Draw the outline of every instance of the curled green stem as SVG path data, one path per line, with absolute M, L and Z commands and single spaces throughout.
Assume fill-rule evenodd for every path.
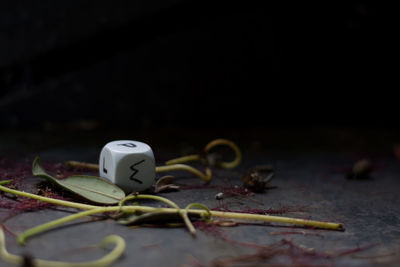
M 203 219 L 208 222 L 211 221 L 212 217 L 212 214 L 209 208 L 206 206 L 200 203 L 192 203 L 188 205 L 187 206 L 185 209 L 186 212 L 189 212 L 191 207 L 197 207 L 202 209 L 206 211 L 207 212 L 206 214 L 202 213 L 200 214 Z
M 268 222 L 274 222 L 306 226 L 324 229 L 337 230 L 343 230 L 343 223 L 324 222 L 312 220 L 266 215 L 230 212 L 210 211 L 211 215 L 214 217 L 229 219 L 250 220 L 254 220 Z M 113 206 L 105 207 L 83 204 L 43 197 L 38 198 L 39 196 L 16 190 L 13 190 L 0 185 L 0 190 L 21 196 L 28 197 L 51 203 L 85 210 L 103 208 L 105 212 L 116 212 L 120 211 L 127 212 L 132 212 L 136 211 L 145 213 L 148 212 L 164 212 L 168 214 L 175 213 L 177 212 L 177 208 L 159 208 L 144 206 L 123 206 L 125 207 Z M 187 212 L 194 215 L 207 216 L 208 212 L 209 211 L 196 209 L 188 209 Z M 151 195 L 153 198 L 158 196 Z
M 233 141 L 226 139 L 215 139 L 207 144 L 204 149 L 205 154 L 207 155 L 214 147 L 219 146 L 226 146 L 232 149 L 235 154 L 235 157 L 233 161 L 227 162 L 217 162 L 216 165 L 226 169 L 231 169 L 237 166 L 240 162 L 242 157 L 241 152 L 238 146 Z M 179 164 L 188 162 L 193 161 L 200 161 L 204 163 L 209 163 L 206 155 L 205 157 L 204 157 L 198 154 L 192 154 L 194 155 L 190 155 L 177 158 L 173 159 L 170 160 L 165 163 L 166 165 Z
M 166 172 L 173 171 L 182 170 L 190 172 L 194 174 L 203 180 L 208 183 L 211 179 L 212 173 L 211 174 L 211 169 L 207 167 L 204 175 L 203 173 L 202 173 L 198 170 L 190 166 L 183 164 L 175 164 L 171 165 L 161 166 L 156 167 L 156 172 Z
M 119 258 L 125 250 L 126 244 L 123 238 L 119 236 L 115 235 L 109 235 L 101 242 L 100 247 L 105 248 L 112 243 L 116 246 L 106 255 L 99 259 L 92 261 L 78 263 L 74 263 L 57 261 L 53 261 L 38 259 L 33 259 L 33 265 L 39 267 L 96 267 L 100 266 L 102 267 L 109 266 Z M 2 227 L 0 227 L 0 255 L 3 260 L 8 263 L 21 266 L 24 262 L 24 257 L 20 256 L 9 253 L 6 248 L 5 239 L 4 233 Z
M 108 211 L 108 207 L 100 207 L 98 208 L 92 209 L 77 213 L 48 222 L 29 229 L 18 235 L 17 240 L 19 244 L 23 245 L 26 243 L 26 239 L 34 235 L 47 231 L 56 227 L 60 225 L 80 218 L 91 215 L 99 213 L 103 213 Z
M 192 154 L 194 155 L 190 155 L 177 158 L 169 160 L 165 162 L 165 165 L 170 165 L 184 163 L 192 161 L 198 161 L 203 159 L 203 157 L 202 156 L 197 154 Z
M 235 158 L 233 161 L 229 162 L 222 162 L 218 163 L 219 166 L 226 169 L 231 169 L 235 167 L 240 163 L 241 159 L 241 152 L 238 146 L 232 141 L 225 139 L 217 139 L 210 142 L 206 145 L 204 149 L 205 153 L 209 153 L 210 150 L 217 146 L 222 146 L 222 145 L 230 147 L 234 152 L 235 154 Z
M 68 201 L 50 198 L 45 197 L 30 193 L 17 190 L 11 189 L 7 187 L 3 186 L 4 185 L 11 182 L 13 180 L 7 180 L 5 181 L 1 181 L 0 184 L 0 190 L 5 192 L 24 197 L 30 198 L 49 203 L 57 205 L 75 208 L 86 210 L 92 209 L 100 207 L 101 206 L 91 205 L 85 204 Z
M 133 194 L 135 195 L 130 195 L 121 200 L 120 204 L 120 208 L 121 210 L 122 206 L 126 201 L 136 199 L 150 199 L 166 203 L 167 204 L 176 210 L 182 218 L 189 232 L 194 236 L 196 235 L 196 231 L 193 225 L 190 220 L 186 209 L 182 210 L 177 204 L 170 200 L 166 198 L 158 196 L 152 195 L 147 195 L 143 194 L 137 195 Z
M 149 195 L 130 195 L 121 200 L 119 207 L 98 207 L 78 213 L 73 214 L 59 219 L 55 220 L 49 222 L 29 229 L 25 231 L 17 237 L 18 244 L 25 244 L 27 238 L 49 230 L 54 228 L 60 225 L 83 217 L 88 216 L 95 214 L 108 212 L 111 211 L 117 211 L 116 208 L 122 211 L 134 212 L 137 209 L 132 209 L 133 206 L 125 207 L 123 206 L 124 202 L 134 199 L 150 199 L 159 201 L 163 202 L 176 209 L 179 214 L 181 214 L 182 218 L 186 224 L 188 217 L 186 220 L 187 215 L 181 210 L 177 204 L 165 198 L 159 196 Z M 192 232 L 192 227 L 188 226 L 189 231 Z

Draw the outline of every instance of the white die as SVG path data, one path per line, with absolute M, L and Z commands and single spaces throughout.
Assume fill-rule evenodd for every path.
M 120 140 L 107 143 L 102 149 L 99 160 L 99 170 L 100 176 L 106 178 L 127 192 L 132 192 L 143 191 L 151 187 L 155 180 L 156 175 L 154 154 L 150 146 L 141 142 L 129 140 Z

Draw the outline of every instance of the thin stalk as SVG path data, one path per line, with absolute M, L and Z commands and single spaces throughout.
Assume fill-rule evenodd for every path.
M 182 218 L 188 230 L 191 234 L 192 236 L 196 236 L 196 231 L 188 216 L 187 211 L 186 209 L 180 209 L 180 208 L 177 204 L 170 200 L 166 198 L 158 196 L 141 194 L 142 195 L 134 195 L 128 196 L 125 198 L 120 202 L 120 206 L 121 208 L 125 201 L 135 199 L 150 199 L 163 202 L 176 209 L 176 210 Z
M 11 189 L 2 185 L 10 181 L 1 181 L 0 184 L 0 190 L 9 193 L 20 196 L 34 199 L 53 204 L 63 206 L 75 208 L 80 209 L 87 210 L 100 207 L 100 206 L 91 205 L 79 203 L 68 201 L 50 198 L 45 197 L 34 194 L 29 193 L 17 190 Z
M 100 247 L 105 248 L 109 244 L 114 242 L 115 246 L 108 254 L 97 260 L 79 263 L 74 263 L 57 261 L 53 261 L 38 259 L 33 259 L 33 265 L 39 267 L 89 267 L 108 266 L 117 260 L 121 256 L 125 249 L 126 245 L 124 239 L 119 236 L 115 235 L 110 235 L 105 238 L 100 245 Z M 5 238 L 4 233 L 2 227 L 0 227 L 0 255 L 2 259 L 8 263 L 20 266 L 24 264 L 24 258 L 20 256 L 9 253 L 6 248 L 5 242 Z
M 208 153 L 213 147 L 224 145 L 229 147 L 233 150 L 235 154 L 235 158 L 233 161 L 229 162 L 220 162 L 219 164 L 222 168 L 229 169 L 236 167 L 240 162 L 242 157 L 241 152 L 238 146 L 232 141 L 225 139 L 217 139 L 210 142 L 206 145 L 204 149 L 205 153 Z
M 91 215 L 98 213 L 102 213 L 106 212 L 110 210 L 109 207 L 98 207 L 100 208 L 96 208 L 77 213 L 48 222 L 29 229 L 20 234 L 17 238 L 17 240 L 20 245 L 24 245 L 26 241 L 26 239 L 32 236 L 40 233 L 54 228 L 60 225 L 61 224 L 69 222 L 77 219 L 83 217 Z M 114 208 L 116 207 L 111 207 Z
M 203 159 L 202 156 L 201 156 L 197 154 L 192 154 L 194 155 L 190 155 L 181 157 L 166 161 L 165 164 L 166 165 L 170 165 L 183 163 L 193 161 L 197 161 Z
M 207 155 L 211 149 L 212 149 L 217 146 L 227 146 L 231 148 L 234 152 L 235 153 L 235 157 L 233 161 L 229 162 L 218 162 L 217 164 L 221 167 L 227 169 L 231 169 L 235 167 L 240 163 L 242 156 L 241 152 L 238 146 L 234 142 L 227 139 L 215 139 L 207 144 L 204 149 L 205 154 Z M 204 156 L 197 154 L 192 154 L 194 155 L 190 155 L 177 158 L 169 160 L 170 161 L 165 162 L 166 165 L 179 164 L 188 162 L 193 161 L 202 161 L 206 163 L 208 162 L 207 157 L 208 156 Z
M 249 220 L 254 220 L 268 222 L 274 222 L 283 223 L 306 226 L 324 229 L 339 230 L 343 230 L 343 224 L 339 223 L 323 222 L 319 221 L 285 217 L 277 216 L 242 213 L 228 212 L 216 211 L 210 211 L 212 216 L 215 217 L 230 219 Z M 38 199 L 36 195 L 30 194 L 28 193 L 10 189 L 0 185 L 0 190 L 18 195 L 27 197 L 36 196 L 35 199 L 58 205 L 63 205 L 80 209 L 90 209 L 107 208 L 106 212 L 113 212 L 122 210 L 127 212 L 131 211 L 148 212 L 154 212 L 177 213 L 177 208 L 159 208 L 144 206 L 126 206 L 122 207 L 116 206 L 105 207 L 82 204 L 66 201 L 61 201 L 50 198 L 42 197 Z M 196 215 L 205 216 L 209 215 L 209 211 L 205 210 L 189 209 L 187 211 L 189 215 Z
M 125 202 L 130 200 L 137 199 L 150 199 L 166 203 L 168 205 L 178 210 L 180 209 L 178 205 L 172 201 L 166 198 L 160 196 L 143 194 L 136 194 L 138 195 L 133 194 L 135 195 L 130 195 L 121 200 L 120 204 L 121 208 Z
M 156 167 L 156 172 L 164 172 L 173 171 L 182 170 L 190 172 L 194 174 L 205 181 L 205 182 L 209 182 L 211 180 L 212 172 L 211 174 L 211 169 L 207 167 L 204 175 L 203 173 L 202 173 L 198 170 L 190 166 L 183 164 L 173 164 L 175 165 L 160 166 Z
M 297 225 L 305 226 L 323 229 L 336 230 L 343 230 L 343 224 L 341 223 L 324 222 L 320 221 L 294 218 L 277 216 L 267 215 L 254 214 L 242 213 L 228 212 L 214 211 L 210 211 L 211 215 L 214 217 L 229 219 L 248 220 L 283 223 Z M 143 212 L 151 212 L 155 211 L 169 213 L 174 213 L 175 210 L 168 208 L 155 208 L 142 206 L 139 210 Z M 203 210 L 193 209 L 189 209 L 188 212 L 189 215 L 194 215 L 207 216 L 209 211 Z
M 208 213 L 205 215 L 201 215 L 204 221 L 208 222 L 212 221 L 212 215 L 210 209 L 204 205 L 200 203 L 192 203 L 188 205 L 187 205 L 185 209 L 186 212 L 189 212 L 191 207 L 198 207 L 206 211 Z

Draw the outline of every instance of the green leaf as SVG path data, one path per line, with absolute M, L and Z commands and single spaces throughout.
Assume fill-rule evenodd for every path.
M 115 204 L 125 197 L 124 191 L 117 186 L 104 179 L 100 177 L 83 175 L 74 175 L 69 177 L 65 179 L 59 180 L 55 178 L 48 174 L 40 164 L 40 160 L 39 157 L 36 157 L 33 163 L 32 170 L 33 175 L 39 177 L 43 178 L 50 182 L 54 183 L 61 187 L 78 195 L 88 200 L 96 203 L 105 204 Z

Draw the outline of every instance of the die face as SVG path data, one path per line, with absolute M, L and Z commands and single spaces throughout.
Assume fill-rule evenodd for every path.
M 99 162 L 99 173 L 101 177 L 106 178 L 112 182 L 115 183 L 114 176 L 115 178 L 115 161 L 113 160 L 113 156 L 111 150 L 105 146 L 102 150 L 100 155 Z
M 116 141 L 110 142 L 104 146 L 101 152 L 99 160 L 99 170 L 100 176 L 106 178 L 126 191 L 129 192 L 143 191 L 151 187 L 155 180 L 156 173 L 155 172 L 155 164 L 154 155 L 150 147 L 146 144 L 141 142 L 129 140 L 120 140 Z
M 156 175 L 154 158 L 150 157 L 146 154 L 130 154 L 124 156 L 117 164 L 115 171 L 115 184 L 116 184 L 125 190 L 131 192 L 142 191 L 147 189 L 151 187 L 155 180 Z
M 151 147 L 148 145 L 144 143 L 136 141 L 130 140 L 119 140 L 117 141 L 113 141 L 106 144 L 105 147 L 109 149 L 113 152 L 116 153 L 124 154 L 139 153 L 145 153 L 149 151 L 152 153 Z

